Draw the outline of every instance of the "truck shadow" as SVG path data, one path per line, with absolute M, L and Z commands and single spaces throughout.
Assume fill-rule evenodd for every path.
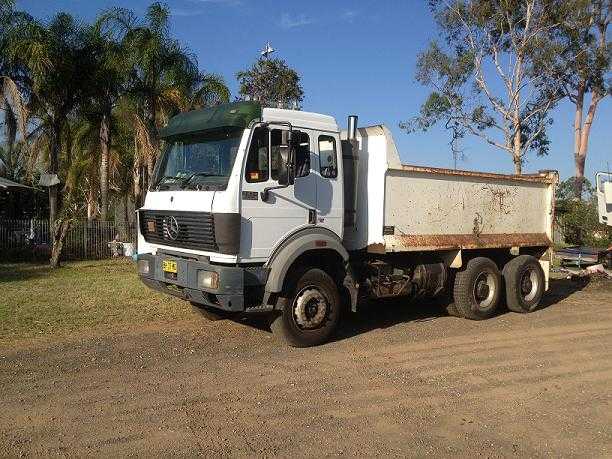
M 450 317 L 446 310 L 446 302 L 438 300 L 411 300 L 403 298 L 399 299 L 372 300 L 362 305 L 357 313 L 345 313 L 338 331 L 332 341 L 340 341 L 379 329 L 386 329 L 402 323 L 413 322 L 427 322 L 441 318 Z M 564 279 L 551 279 L 549 291 L 545 295 L 538 310 L 545 309 L 558 303 L 586 287 L 589 283 L 589 278 L 576 280 Z M 255 314 L 232 319 L 245 325 L 265 331 L 270 332 L 268 316 Z M 496 317 L 511 313 L 502 305 Z M 461 318 L 453 318 L 457 320 L 466 320 Z
M 447 304 L 443 301 L 395 299 L 393 300 L 381 300 L 368 302 L 355 314 L 348 314 L 343 321 L 334 341 L 339 341 L 378 329 L 383 329 L 407 322 L 424 322 L 446 317 L 450 317 L 446 310 Z M 545 309 L 562 301 L 576 292 L 581 290 L 588 285 L 589 279 L 574 280 L 566 279 L 551 279 L 549 291 L 545 295 L 538 310 Z M 496 317 L 510 313 L 503 304 Z M 455 320 L 465 320 L 460 317 Z

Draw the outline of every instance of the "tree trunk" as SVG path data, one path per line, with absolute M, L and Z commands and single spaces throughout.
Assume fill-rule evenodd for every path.
M 50 265 L 52 268 L 56 268 L 60 267 L 60 260 L 65 239 L 70 226 L 70 220 L 59 219 L 54 227 L 53 234 L 53 241 L 52 252 L 50 261 Z
M 130 220 L 128 215 L 129 203 L 129 192 L 126 191 L 126 192 L 123 197 L 124 215 L 124 220 L 126 227 L 130 225 Z
M 153 179 L 155 164 L 155 158 L 148 158 L 147 165 L 147 181 L 149 182 Z
M 49 174 L 53 174 L 57 175 L 59 171 L 59 159 L 61 147 L 61 122 L 55 122 L 53 128 L 50 150 L 49 165 Z M 49 201 L 50 223 L 52 226 L 57 218 L 59 210 L 59 184 L 49 186 Z
M 513 148 L 513 156 L 514 170 L 515 174 L 520 175 L 522 174 L 522 145 L 521 132 L 520 119 L 518 114 L 515 114 L 514 125 Z
M 92 221 L 95 217 L 97 212 L 96 207 L 96 202 L 95 192 L 94 188 L 90 186 L 90 188 L 88 192 L 87 201 L 87 219 L 88 221 Z
M 521 175 L 522 173 L 522 160 L 521 156 L 515 156 L 513 157 L 514 169 L 514 173 L 517 175 Z
M 100 171 L 100 183 L 101 205 L 101 221 L 107 221 L 108 217 L 108 195 L 109 181 L 108 177 L 110 148 L 110 138 L 109 119 L 106 113 L 101 118 L 99 136 L 101 152 Z
M 580 147 L 582 135 L 583 107 L 586 82 L 582 81 L 579 85 L 575 101 L 576 111 L 575 109 L 574 130 L 574 160 L 575 164 L 574 187 L 574 194 L 577 199 L 581 200 L 583 187 L 585 158 L 580 158 Z
M 141 167 L 139 163 L 134 165 L 133 172 L 133 186 L 134 200 L 136 208 L 138 208 L 142 206 L 141 197 L 142 192 L 141 189 Z
M 601 97 L 598 92 L 593 92 L 586 117 L 580 129 L 579 144 L 576 138 L 578 149 L 574 156 L 575 162 L 575 184 L 574 189 L 576 198 L 581 200 L 582 198 L 584 183 L 584 174 L 590 132 L 598 104 L 601 99 Z M 582 108 L 580 108 L 580 116 L 582 119 Z M 576 118 L 578 118 L 578 107 L 577 109 Z
M 151 111 L 148 118 L 149 137 L 153 150 L 153 154 L 147 157 L 147 184 L 151 183 L 153 177 L 155 165 L 159 151 L 159 141 L 157 125 L 157 111 L 155 98 L 151 96 L 149 106 Z

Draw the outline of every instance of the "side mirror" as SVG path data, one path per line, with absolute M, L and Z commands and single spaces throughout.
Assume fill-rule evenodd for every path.
M 293 148 L 289 145 L 281 145 L 279 149 L 280 157 L 280 161 L 278 173 L 278 179 L 279 185 L 286 186 L 293 185 L 295 180 L 295 171 L 293 159 Z
M 295 152 L 292 141 L 293 139 L 293 134 L 291 130 L 283 131 L 282 136 L 282 143 L 279 147 L 279 151 L 280 161 L 278 173 L 278 179 L 279 185 L 284 186 L 294 185 L 295 179 Z

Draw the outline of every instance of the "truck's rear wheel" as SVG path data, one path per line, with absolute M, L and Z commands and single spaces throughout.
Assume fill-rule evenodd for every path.
M 490 259 L 483 257 L 478 257 L 469 261 L 465 269 L 456 273 L 453 289 L 454 305 L 459 315 L 465 318 L 476 320 L 480 320 L 492 317 L 497 311 L 501 294 L 501 277 L 498 269 L 495 263 Z
M 271 328 L 274 335 L 289 345 L 295 347 L 308 347 L 318 345 L 327 342 L 337 328 L 339 321 L 341 304 L 339 292 L 335 282 L 327 273 L 319 269 L 307 269 L 297 276 L 288 289 L 288 300 L 281 314 L 274 318 L 271 324 Z
M 506 298 L 506 303 L 509 310 L 520 313 L 524 313 L 531 312 L 536 309 L 540 302 L 544 292 L 545 276 L 540 264 L 535 257 L 528 255 L 520 255 L 509 261 L 503 268 L 503 275 L 505 284 Z

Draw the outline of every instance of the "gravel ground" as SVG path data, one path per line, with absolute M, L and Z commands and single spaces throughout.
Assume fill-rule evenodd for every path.
M 554 282 L 543 309 L 528 315 L 507 313 L 480 323 L 445 316 L 437 307 L 405 303 L 375 304 L 344 321 L 338 341 L 313 349 L 280 348 L 263 327 L 229 321 L 207 322 L 199 317 L 167 323 L 155 323 L 113 334 L 89 331 L 66 337 L 4 343 L 0 349 L 0 455 L 89 455 L 324 456 L 340 455 L 445 456 L 557 456 L 612 457 L 612 289 L 608 280 L 581 289 L 577 283 L 562 280 Z

